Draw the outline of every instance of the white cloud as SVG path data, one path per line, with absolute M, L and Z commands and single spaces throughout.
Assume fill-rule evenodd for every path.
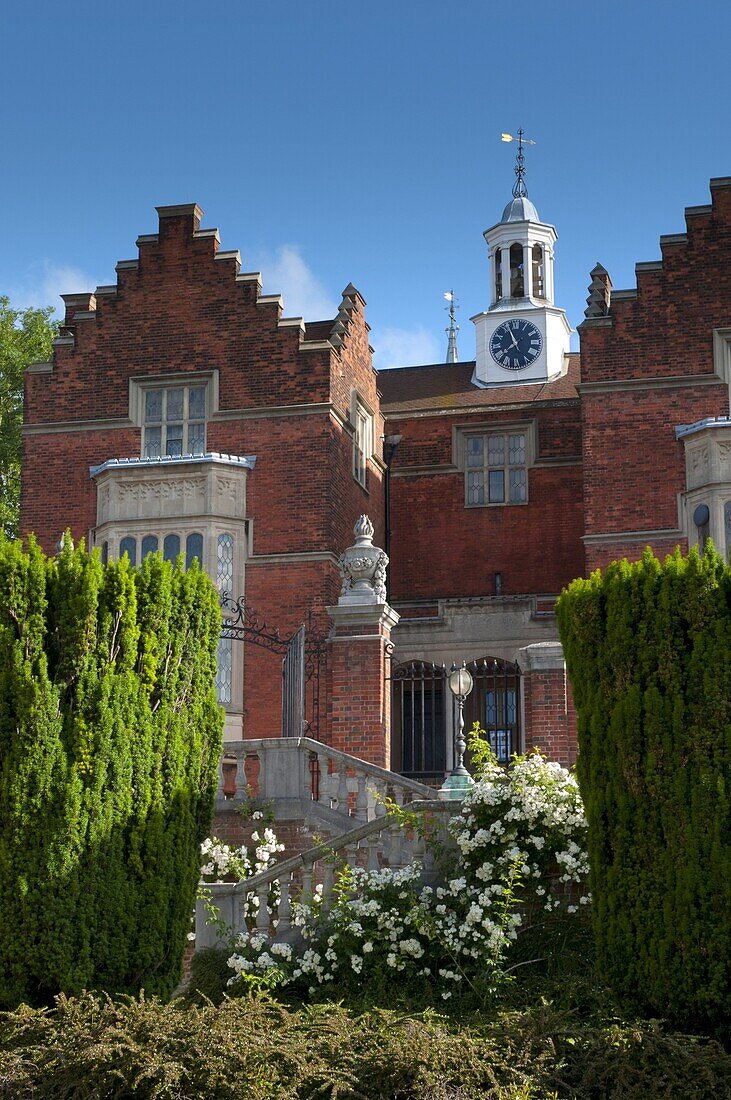
M 70 293 L 92 292 L 102 281 L 96 279 L 73 266 L 55 264 L 48 260 L 33 263 L 15 286 L 8 289 L 7 293 L 13 308 L 20 309 L 29 307 L 42 308 L 52 306 L 61 317 L 64 311 L 60 295 Z
M 441 348 L 432 332 L 425 328 L 404 329 L 395 327 L 390 327 L 371 332 L 371 341 L 375 349 L 374 362 L 378 369 L 403 366 L 424 365 L 443 362 L 447 346 Z
M 327 289 L 306 263 L 298 247 L 293 245 L 283 245 L 273 253 L 263 253 L 258 256 L 257 265 L 262 274 L 264 294 L 280 293 L 284 297 L 284 316 L 301 316 L 307 321 L 323 320 L 336 316 L 339 303 L 333 299 Z

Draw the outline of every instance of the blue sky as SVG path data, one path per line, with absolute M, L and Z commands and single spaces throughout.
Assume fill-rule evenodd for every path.
M 731 79 L 727 57 L 731 10 L 727 1 L 619 0 L 598 6 L 566 0 L 532 2 L 370 0 L 358 5 L 332 0 L 210 0 L 207 6 L 185 0 L 89 4 L 9 1 L 3 6 L 0 100 L 3 104 L 0 255 L 0 289 L 16 304 L 58 304 L 57 294 L 114 281 L 115 261 L 135 256 L 135 236 L 156 230 L 155 205 L 196 201 L 206 210 L 205 227 L 219 226 L 223 248 L 240 248 L 244 270 L 262 269 L 266 292 L 283 291 L 286 312 L 315 320 L 334 312 L 344 285 L 352 280 L 366 297 L 377 366 L 443 360 L 446 345 L 443 292 L 453 286 L 460 302 L 460 358 L 475 356 L 471 316 L 488 305 L 486 250 L 481 232 L 498 219 L 511 191 L 514 147 L 500 142 L 500 132 L 522 126 L 539 144 L 528 153 L 528 188 L 542 218 L 557 226 L 556 298 L 575 327 L 583 316 L 589 269 L 600 259 L 617 288 L 634 286 L 634 262 L 659 257 L 658 235 L 684 230 L 683 206 L 709 202 L 708 178 L 731 174 Z

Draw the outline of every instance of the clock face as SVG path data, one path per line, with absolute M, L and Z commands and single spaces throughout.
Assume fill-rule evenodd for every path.
M 504 369 L 516 371 L 524 369 L 532 364 L 540 355 L 542 347 L 542 337 L 538 328 L 531 322 L 525 319 L 518 318 L 505 321 L 494 330 L 490 340 L 490 352 L 496 363 Z

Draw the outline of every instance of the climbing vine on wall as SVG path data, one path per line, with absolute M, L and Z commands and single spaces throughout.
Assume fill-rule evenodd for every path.
M 137 571 L 124 559 L 104 567 L 97 556 L 66 544 L 58 557 L 47 559 L 31 539 L 26 552 L 19 542 L 0 541 L 0 1002 L 44 1003 L 60 991 L 75 993 L 85 988 L 169 994 L 178 982 L 200 866 L 200 844 L 210 827 L 223 720 L 215 696 L 216 648 L 221 625 L 218 601 L 209 579 L 196 567 L 184 572 L 154 555 Z

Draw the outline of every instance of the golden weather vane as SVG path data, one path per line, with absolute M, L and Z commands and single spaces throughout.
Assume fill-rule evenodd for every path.
M 518 145 L 515 172 L 517 179 L 512 191 L 514 198 L 527 197 L 528 192 L 526 187 L 524 178 L 525 174 L 525 158 L 523 152 L 523 145 L 536 145 L 535 141 L 524 137 L 524 132 L 521 127 L 517 132 L 517 138 L 508 133 L 501 133 L 501 140 L 504 142 L 511 142 L 517 139 Z

